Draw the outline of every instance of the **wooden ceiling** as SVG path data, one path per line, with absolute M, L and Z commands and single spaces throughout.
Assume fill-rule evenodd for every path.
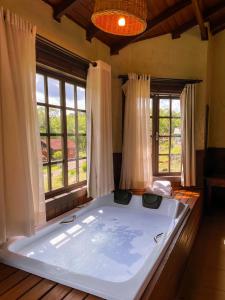
M 134 37 L 124 37 L 108 34 L 100 30 L 93 25 L 91 21 L 91 17 L 93 10 L 94 0 L 42 0 L 53 7 L 53 18 L 59 22 L 63 14 L 86 30 L 86 39 L 91 42 L 92 38 L 95 37 L 110 47 L 111 51 L 111 54 L 117 54 L 123 48 L 132 43 L 142 40 L 154 38 L 154 37 L 170 33 L 172 39 L 178 39 L 184 32 L 197 25 L 199 26 L 199 35 L 202 40 L 208 40 L 208 30 L 205 24 L 207 21 L 209 24 L 209 29 L 213 35 L 225 28 L 225 0 L 147 0 L 148 4 L 148 9 L 147 28 L 145 32 Z

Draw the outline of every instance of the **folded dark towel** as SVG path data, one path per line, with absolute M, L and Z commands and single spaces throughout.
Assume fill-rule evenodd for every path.
M 114 193 L 114 202 L 119 204 L 128 205 L 132 197 L 132 193 L 130 191 L 126 190 L 115 190 Z
M 144 207 L 154 209 L 158 209 L 160 207 L 162 200 L 162 196 L 157 195 L 153 194 L 151 194 L 145 193 L 147 194 L 143 194 L 142 199 L 142 203 Z

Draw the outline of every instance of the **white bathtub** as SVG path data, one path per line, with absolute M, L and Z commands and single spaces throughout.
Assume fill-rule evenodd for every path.
M 0 261 L 32 273 L 107 299 L 122 300 L 139 299 L 160 261 L 176 232 L 188 213 L 188 206 L 172 199 L 164 199 L 158 209 L 143 208 L 141 196 L 133 196 L 129 205 L 120 205 L 114 203 L 112 194 L 94 200 L 87 206 L 63 219 L 40 230 L 33 237 L 27 238 L 22 237 L 3 245 L 0 249 Z M 64 221 L 71 223 L 60 223 Z

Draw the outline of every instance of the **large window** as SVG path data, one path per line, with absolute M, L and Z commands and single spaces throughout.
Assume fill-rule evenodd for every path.
M 41 143 L 43 167 L 44 185 L 46 196 L 50 196 L 58 194 L 73 188 L 79 185 L 85 184 L 86 180 L 86 118 L 85 95 L 85 85 L 80 82 L 59 76 L 56 74 L 49 74 L 45 71 L 41 71 L 36 74 L 36 92 L 38 115 L 41 139 Z
M 178 96 L 170 95 L 152 95 L 151 102 L 151 119 L 152 131 L 153 155 L 153 174 L 157 176 L 158 175 L 180 175 L 181 171 L 181 121 L 180 100 Z

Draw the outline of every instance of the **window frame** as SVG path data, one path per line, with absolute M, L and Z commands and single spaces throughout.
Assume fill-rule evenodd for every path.
M 48 162 L 42 162 L 42 167 L 47 166 L 49 173 L 48 180 L 49 191 L 45 193 L 45 199 L 53 198 L 62 194 L 67 193 L 79 188 L 86 186 L 87 180 L 82 181 L 71 185 L 68 184 L 68 161 L 76 161 L 76 172 L 79 168 L 79 161 L 83 159 L 87 160 L 87 156 L 80 158 L 79 155 L 79 151 L 78 140 L 79 136 L 87 136 L 87 132 L 84 134 L 80 134 L 78 131 L 78 112 L 82 112 L 86 113 L 86 109 L 82 110 L 77 108 L 76 87 L 81 87 L 85 88 L 86 93 L 86 81 L 73 76 L 54 69 L 37 65 L 36 70 L 36 74 L 44 75 L 45 103 L 38 102 L 38 98 L 35 105 L 45 107 L 46 111 L 46 119 L 47 133 L 40 133 L 40 137 L 45 136 L 48 142 Z M 73 159 L 69 160 L 68 156 L 67 145 L 67 137 L 71 135 L 67 131 L 66 112 L 68 110 L 74 111 L 75 117 L 75 127 L 77 130 L 73 136 L 75 136 L 77 151 L 77 156 Z M 48 96 L 47 78 L 49 77 L 60 81 L 60 96 L 61 102 L 59 106 L 57 105 L 49 104 L 47 100 Z M 63 139 L 63 143 L 62 147 L 63 155 L 62 159 L 58 161 L 52 162 L 50 158 L 51 154 L 50 147 L 50 136 L 61 136 Z M 62 131 L 60 134 L 50 133 L 49 110 L 50 107 L 56 108 L 61 110 L 61 119 Z M 51 191 L 51 166 L 58 163 L 62 163 L 63 187 Z M 75 108 L 70 108 L 66 106 L 65 83 L 73 84 L 75 86 L 74 90 L 75 104 Z
M 151 115 L 152 123 L 152 158 L 153 176 L 158 177 L 179 177 L 181 176 L 181 172 L 159 172 L 159 136 L 160 138 L 159 131 L 159 122 L 160 118 L 164 118 L 159 115 L 160 99 L 170 99 L 170 112 L 169 116 L 168 116 L 163 117 L 171 120 L 170 121 L 170 135 L 166 135 L 162 137 L 168 137 L 169 139 L 169 154 L 165 154 L 165 155 L 169 155 L 169 168 L 170 170 L 171 150 L 171 137 L 173 137 L 173 135 L 171 135 L 171 121 L 174 117 L 172 115 L 172 107 L 171 103 L 172 99 L 179 100 L 180 100 L 180 94 L 178 93 L 153 93 L 151 94 L 152 104 L 152 117 Z M 177 119 L 181 119 L 181 117 L 177 117 Z M 181 135 L 177 136 L 181 138 Z

